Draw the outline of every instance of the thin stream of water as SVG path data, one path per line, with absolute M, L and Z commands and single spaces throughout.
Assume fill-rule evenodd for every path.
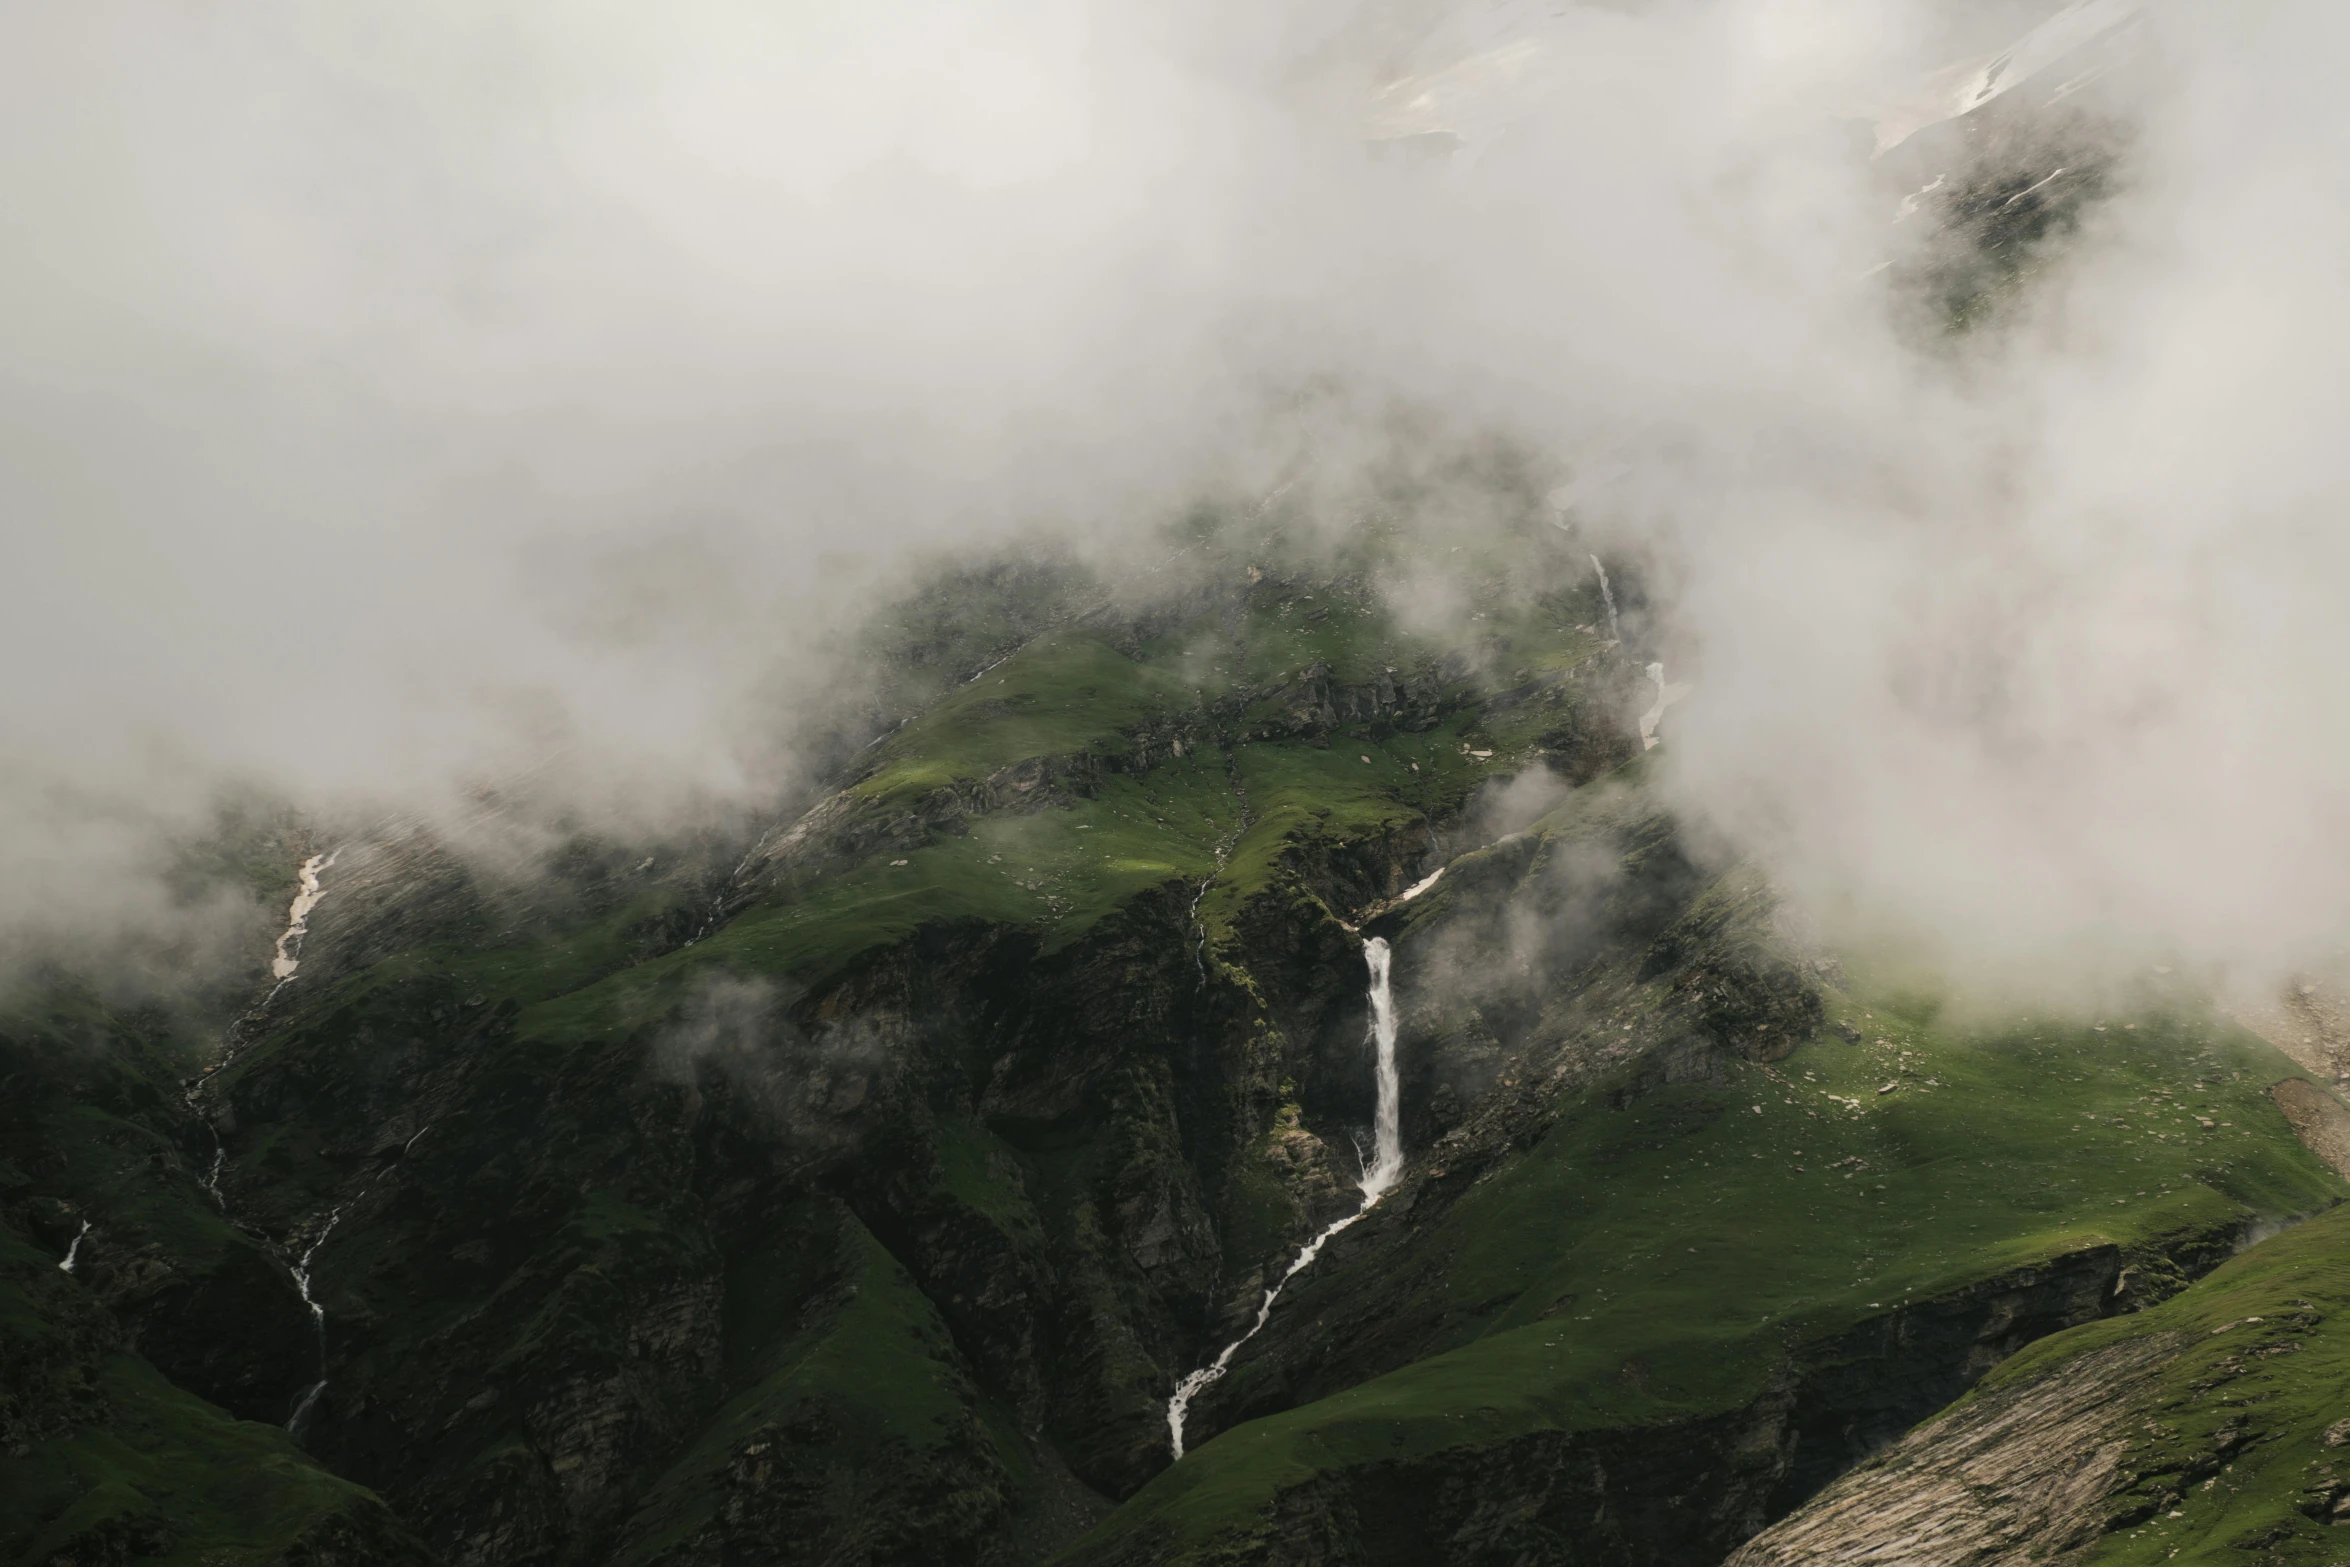
M 276 940 L 271 972 L 277 982 L 264 1006 L 299 970 L 301 945 L 306 934 L 308 917 L 325 894 L 321 884 L 321 873 L 334 864 L 339 851 L 309 856 L 300 867 L 296 893 L 289 908 L 287 925 Z
M 72 1275 L 75 1271 L 79 1251 L 83 1241 L 93 1228 L 90 1220 L 84 1220 L 80 1230 L 73 1239 L 66 1255 L 57 1265 L 61 1272 Z
M 344 1213 L 364 1199 L 384 1173 L 381 1169 L 346 1202 L 330 1211 L 324 1225 L 303 1253 L 300 1260 L 289 1269 L 298 1286 L 300 1297 L 313 1314 L 317 1345 L 319 1377 L 300 1397 L 284 1429 L 298 1438 L 303 1425 L 328 1384 L 326 1318 L 323 1306 L 311 1294 L 312 1262 Z M 404 1161 L 416 1143 L 432 1128 L 429 1122 L 402 1143 L 399 1158 Z M 398 1169 L 397 1163 L 385 1168 Z
M 1239 1349 L 1263 1328 L 1283 1287 L 1313 1262 L 1329 1239 L 1361 1220 L 1400 1177 L 1404 1162 L 1400 1137 L 1400 1080 L 1395 1051 L 1397 1030 L 1390 979 L 1391 951 L 1386 939 L 1373 937 L 1364 946 L 1370 981 L 1371 1041 L 1375 1046 L 1376 1103 L 1373 1156 L 1361 1179 L 1361 1202 L 1357 1209 L 1328 1226 L 1302 1248 L 1276 1283 L 1266 1289 L 1251 1327 L 1208 1364 L 1185 1376 L 1170 1399 L 1166 1413 L 1175 1460 L 1184 1457 L 1184 1427 L 1190 1403 L 1202 1391 L 1225 1374 Z
M 1612 593 L 1612 589 L 1604 566 L 1596 554 L 1592 554 L 1590 558 L 1597 573 L 1608 618 L 1610 637 L 1617 642 L 1621 641 L 1617 609 Z
M 299 1289 L 300 1297 L 313 1316 L 320 1377 L 299 1397 L 285 1428 L 290 1434 L 298 1436 L 304 1422 L 327 1385 L 326 1366 L 326 1313 L 311 1291 L 311 1264 L 341 1216 L 345 1208 L 339 1207 L 330 1212 L 325 1224 L 290 1271 Z
M 1664 666 L 1660 661 L 1646 665 L 1646 674 L 1657 687 L 1657 700 L 1639 719 L 1639 733 L 1644 751 L 1653 748 L 1659 743 L 1655 731 L 1669 707 L 1689 694 L 1693 687 L 1685 683 L 1667 685 Z

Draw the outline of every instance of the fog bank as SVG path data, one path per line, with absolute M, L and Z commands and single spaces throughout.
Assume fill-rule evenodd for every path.
M 1583 542 L 1643 566 L 1674 678 L 1696 684 L 1663 727 L 1680 800 L 1778 876 L 1830 930 L 1901 930 L 1965 973 L 2108 972 L 2174 959 L 2267 974 L 2332 949 L 2350 913 L 2345 760 L 2337 423 L 2349 114 L 2328 78 L 2350 22 L 2311 0 L 2241 14 L 2146 6 L 2092 84 L 1993 141 L 1928 124 L 1880 155 L 1884 126 L 2058 12 L 2057 6 L 1757 0 L 1571 6 L 926 4 L 812 7 L 264 3 L 223 11 L 101 0 L 11 16 L 0 98 L 0 502 L 0 746 L 15 787 L 0 832 L 0 930 L 155 919 L 152 835 L 93 799 L 178 820 L 231 779 L 321 810 L 432 810 L 483 778 L 526 774 L 586 806 L 645 823 L 773 797 L 797 755 L 776 691 L 812 683 L 911 556 L 1043 533 L 1113 562 L 1188 502 L 1371 462 L 1406 407 L 1538 453 L 1564 477 Z M 2074 180 L 2089 148 L 2103 195 L 1962 333 L 1943 331 L 1929 181 L 1998 169 Z

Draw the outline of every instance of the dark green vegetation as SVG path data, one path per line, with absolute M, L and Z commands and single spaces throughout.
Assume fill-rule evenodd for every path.
M 284 1272 L 265 1248 L 223 1221 L 188 1169 L 190 1118 L 162 1094 L 186 1065 L 162 1019 L 114 1016 L 92 999 L 61 989 L 48 1009 L 15 1012 L 0 1030 L 0 1379 L 0 1559 L 21 1563 L 154 1561 L 191 1564 L 429 1562 L 433 1554 L 368 1491 L 335 1476 L 300 1452 L 276 1423 L 306 1377 L 307 1312 L 280 1287 Z M 85 1242 L 73 1276 L 58 1268 L 85 1219 L 104 1228 L 103 1245 Z
M 1204 1405 L 1211 1418 L 1249 1420 L 1153 1482 L 1076 1555 L 1080 1561 L 1315 1559 L 1371 1534 L 1410 1543 L 1405 1560 L 1550 1559 L 1708 1561 L 1952 1396 L 2007 1351 L 2068 1323 L 2160 1299 L 2226 1255 L 2252 1225 L 2338 1202 L 2343 1184 L 2293 1138 L 2263 1090 L 2295 1069 L 2261 1040 L 2193 1016 L 2107 1027 L 1953 1028 L 1899 995 L 1822 985 L 1826 1027 L 1785 1055 L 1759 1035 L 1699 1056 L 1673 1034 L 1709 1013 L 1599 963 L 1554 1066 L 1534 1025 L 1484 1105 L 1509 1127 L 1500 1151 L 1456 1132 L 1436 1140 L 1407 1189 L 1334 1244 Z M 1587 828 L 1581 800 L 1538 826 L 1528 875 Z M 1439 939 L 1448 911 L 1433 905 L 1405 938 Z M 1438 1041 L 1448 1030 L 1441 1003 L 1410 1021 Z M 1381 1498 L 1415 1497 L 1407 1520 Z
M 2262 1094 L 2289 1065 L 2184 1003 L 2108 1027 L 1960 1024 L 1789 939 L 1752 871 L 1702 861 L 1663 810 L 1629 727 L 1652 693 L 1524 475 L 1484 458 L 1413 493 L 1483 499 L 1461 557 L 1414 558 L 1404 533 L 1371 526 L 1331 554 L 1198 520 L 1175 567 L 1109 589 L 1060 565 L 994 567 L 917 593 L 876 634 L 875 741 L 851 731 L 824 796 L 741 832 L 626 846 L 575 836 L 526 876 L 485 870 L 410 829 L 343 833 L 299 979 L 233 1030 L 218 1069 L 195 1023 L 118 1015 L 59 980 L 7 1027 L 11 1357 L 61 1369 L 9 1410 L 11 1549 L 80 1559 L 385 1560 L 420 1551 L 479 1564 L 1566 1560 L 1708 1564 L 2038 1337 L 2170 1297 L 2255 1226 L 2324 1210 L 2343 1192 Z M 1334 1242 L 1191 1416 L 1192 1455 L 1171 1470 L 1163 1406 L 1174 1381 L 1240 1332 L 1296 1246 L 1345 1211 L 1373 1111 L 1362 934 L 1396 944 L 1409 1175 L 1370 1217 Z M 279 1431 L 321 1369 L 290 1261 L 304 1259 L 326 1320 L 323 1387 L 290 1442 Z M 1393 603 L 1456 600 L 1447 636 L 1416 633 Z M 226 1155 L 218 1204 L 202 1185 L 217 1135 Z M 75 1276 L 50 1262 L 91 1222 Z
M 2139 1317 L 2088 1327 L 2051 1341 L 2003 1371 L 2009 1383 L 2060 1375 L 2070 1358 L 2129 1340 L 2179 1343 L 2157 1374 L 2152 1397 L 2114 1429 L 2131 1439 L 2120 1463 L 2124 1483 L 2105 1522 L 2110 1532 L 2090 1560 L 2116 1564 L 2160 1561 L 2332 1563 L 2343 1556 L 2335 1526 L 2350 1512 L 2350 1459 L 2344 1458 L 2344 1390 L 2350 1387 L 2350 1210 L 2338 1210 L 2259 1246 L 2173 1301 Z

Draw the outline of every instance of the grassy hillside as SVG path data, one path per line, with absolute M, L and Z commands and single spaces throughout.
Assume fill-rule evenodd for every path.
M 725 1560 L 755 1537 L 827 1538 L 850 1560 L 967 1559 L 1069 1534 L 1162 1463 L 1164 1389 L 1211 1332 L 1220 1267 L 1255 1268 L 1289 1245 L 1329 1178 L 1267 1182 L 1245 1156 L 1281 1116 L 1310 1150 L 1292 1080 L 1333 1011 L 1359 1006 L 1359 973 L 1337 919 L 1398 890 L 1439 822 L 1541 750 L 1595 768 L 1619 739 L 1620 663 L 1575 621 L 1583 605 L 1521 597 L 1473 656 L 1409 631 L 1361 584 L 1257 575 L 1179 592 L 1175 607 L 1064 618 L 999 654 L 862 753 L 808 818 L 703 857 L 578 844 L 542 885 L 509 890 L 426 848 L 360 845 L 340 860 L 297 981 L 201 1092 L 230 1150 L 223 1186 L 237 1220 L 295 1250 L 340 1214 L 314 1262 L 331 1378 L 303 1438 L 457 1552 L 619 1551 L 632 1560 Z
M 1283 1299 L 1276 1314 L 1365 1332 L 1365 1300 L 1393 1315 L 1370 1334 L 1411 1348 L 1409 1363 L 1336 1394 L 1223 1432 L 1156 1480 L 1069 1558 L 1073 1562 L 1238 1560 L 1274 1537 L 1284 1494 L 1360 1471 L 1385 1477 L 1472 1471 L 1534 1433 L 1598 1433 L 1702 1422 L 1752 1404 L 1872 1323 L 1925 1315 L 1988 1280 L 2025 1278 L 2064 1259 L 2108 1254 L 2121 1288 L 2151 1299 L 2178 1285 L 2172 1256 L 2340 1201 L 2344 1185 L 2302 1149 L 2262 1090 L 2297 1069 L 2259 1040 L 2208 1020 L 2170 1019 L 2084 1030 L 2022 1024 L 1986 1033 L 1942 1028 L 1895 997 L 1835 996 L 1830 1019 L 1860 1033 L 1857 1045 L 1827 1032 L 1776 1064 L 1737 1062 L 1706 1083 L 1595 1086 L 1565 1097 L 1541 1140 L 1488 1171 L 1436 1217 L 1405 1199 L 1353 1232 Z M 1529 1516 L 1519 1546 L 1559 1535 L 1572 1521 Z
M 2344 1456 L 2345 1389 L 2350 1389 L 2350 1209 L 2341 1209 L 2266 1241 L 2176 1298 L 2140 1316 L 2086 1327 L 2039 1344 L 2000 1371 L 1995 1388 L 2060 1377 L 2081 1357 L 2111 1346 L 2176 1338 L 2183 1346 L 2156 1373 L 2154 1395 L 2111 1429 L 2128 1444 L 2120 1462 L 2125 1488 L 2108 1503 L 2110 1532 L 2086 1559 L 2099 1564 L 2261 1562 L 2323 1564 L 2341 1560 L 2338 1522 L 2350 1513 L 2350 1457 Z
M 2350 1372 L 2350 1339 L 2341 1324 L 2350 1299 L 2350 1206 L 2342 1206 L 2258 1243 L 2184 1291 L 2135 1314 L 2080 1326 L 2027 1348 L 1986 1378 L 1974 1391 L 1835 1483 L 1802 1510 L 1742 1548 L 1731 1567 L 1794 1567 L 1819 1561 L 1896 1560 L 1937 1567 L 1973 1562 L 2326 1564 L 2342 1560 L 2339 1529 L 2350 1514 L 2350 1427 L 2340 1403 Z

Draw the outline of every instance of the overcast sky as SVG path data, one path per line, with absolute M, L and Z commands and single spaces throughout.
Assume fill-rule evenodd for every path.
M 744 694 L 779 665 L 800 670 L 905 551 L 1048 526 L 1115 540 L 1248 469 L 1270 405 L 1319 377 L 1368 410 L 1401 398 L 1518 440 L 1576 473 L 1587 525 L 1653 566 L 1697 690 L 1668 726 L 1681 795 L 1828 917 L 1906 926 L 1979 971 L 2175 954 L 2266 971 L 2330 947 L 2350 918 L 2341 420 L 2349 112 L 2332 76 L 2350 20 L 2319 0 L 2241 8 L 2147 7 L 2116 194 L 2013 320 L 1962 354 L 1922 350 L 1889 295 L 1900 158 L 1873 160 L 1870 110 L 2021 34 L 2055 6 L 1784 0 L 1592 5 L 1124 4 L 342 4 L 0 3 L 0 787 L 0 925 L 59 924 L 134 905 L 143 811 L 169 816 L 233 775 L 312 801 L 440 799 L 458 779 L 567 745 L 576 771 L 645 801 L 746 792 Z M 1468 140 L 1447 158 L 1372 148 L 1427 100 Z

